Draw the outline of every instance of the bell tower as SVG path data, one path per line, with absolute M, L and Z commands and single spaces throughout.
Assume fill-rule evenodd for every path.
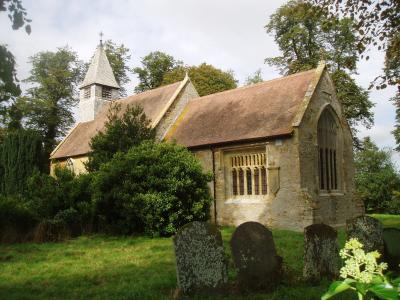
M 102 40 L 102 33 L 100 33 L 100 42 L 91 60 L 90 65 L 83 81 L 79 88 L 80 90 L 79 113 L 79 122 L 86 122 L 94 120 L 94 119 L 106 102 L 119 98 L 119 90 L 120 88 L 116 80 L 109 62 L 106 55 Z

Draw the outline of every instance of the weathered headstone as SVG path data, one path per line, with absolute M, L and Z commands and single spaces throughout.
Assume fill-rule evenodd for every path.
M 400 229 L 394 228 L 385 228 L 383 230 L 384 252 L 384 258 L 383 260 L 388 263 L 389 267 L 390 270 L 395 271 L 400 271 Z
M 183 294 L 207 294 L 224 291 L 223 290 L 227 282 L 227 270 L 222 239 L 221 234 L 216 226 L 208 223 L 195 221 L 184 226 L 179 230 L 174 238 L 174 244 L 176 260 L 176 265 L 178 285 Z
M 360 216 L 353 219 L 348 220 L 346 225 L 347 241 L 351 238 L 355 238 L 365 246 L 363 248 L 365 252 L 369 252 L 377 250 L 379 253 L 383 254 L 384 249 L 383 242 L 383 227 L 380 221 L 374 218 L 367 216 Z
M 235 231 L 230 242 L 234 262 L 238 272 L 238 280 L 239 288 L 243 290 L 269 290 L 275 286 L 279 281 L 281 276 L 282 258 L 277 255 L 272 234 L 266 227 L 259 223 L 255 222 L 247 222 L 240 225 Z
M 339 260 L 340 262 L 337 240 L 337 231 L 333 228 L 324 224 L 314 224 L 305 228 L 304 233 L 304 260 L 303 275 L 306 280 L 312 282 L 319 282 L 324 276 L 330 279 L 336 278 L 339 273 Z

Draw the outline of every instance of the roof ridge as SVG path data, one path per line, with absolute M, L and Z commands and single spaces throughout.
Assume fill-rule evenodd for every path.
M 123 98 L 117 99 L 114 100 L 116 101 L 122 101 L 127 99 L 133 97 L 141 95 L 148 93 L 164 88 L 169 87 L 178 83 L 180 84 L 183 80 L 166 85 L 157 87 L 158 88 L 151 89 L 141 92 L 137 94 L 133 94 L 129 96 Z
M 218 95 L 235 91 L 240 90 L 253 88 L 257 86 L 264 85 L 268 83 L 285 79 L 298 76 L 309 72 L 314 72 L 318 69 L 316 68 L 296 73 L 281 77 L 268 80 L 258 83 L 255 84 L 238 87 L 234 89 L 231 89 L 215 93 L 207 95 L 197 98 L 198 99 L 202 98 L 202 99 L 216 95 Z

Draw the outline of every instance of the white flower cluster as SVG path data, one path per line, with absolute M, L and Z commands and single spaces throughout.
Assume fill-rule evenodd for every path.
M 383 276 L 382 272 L 388 268 L 387 263 L 377 263 L 377 259 L 381 256 L 379 252 L 375 251 L 367 253 L 364 252 L 362 243 L 361 243 L 356 239 L 353 238 L 346 242 L 344 249 L 340 250 L 340 255 L 344 260 L 345 265 L 341 268 L 340 272 L 340 276 L 344 278 L 352 278 L 363 283 L 370 283 L 375 275 Z

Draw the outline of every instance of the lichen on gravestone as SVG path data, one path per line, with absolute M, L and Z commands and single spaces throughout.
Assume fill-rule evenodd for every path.
M 174 238 L 174 245 L 176 260 L 176 266 L 178 285 L 183 294 L 210 294 L 223 291 L 227 282 L 227 270 L 221 234 L 216 226 L 208 223 L 195 221 L 184 226 L 178 231 Z
M 337 239 L 337 231 L 333 228 L 325 224 L 314 224 L 305 228 L 304 233 L 304 259 L 303 276 L 306 281 L 317 283 L 324 277 L 331 279 L 336 278 L 339 272 L 339 264 L 340 260 Z
M 384 249 L 383 240 L 383 228 L 382 223 L 378 220 L 374 218 L 367 216 L 360 216 L 353 219 L 348 220 L 346 224 L 346 228 L 347 240 L 351 238 L 355 238 L 364 245 L 364 251 L 369 252 L 377 250 L 379 253 L 383 254 Z
M 238 285 L 241 290 L 251 291 L 254 290 L 270 290 L 278 284 L 281 278 L 282 270 L 282 258 L 277 255 L 272 234 L 264 225 L 256 222 L 247 222 L 240 225 L 235 231 L 230 242 L 233 258 L 238 274 Z

